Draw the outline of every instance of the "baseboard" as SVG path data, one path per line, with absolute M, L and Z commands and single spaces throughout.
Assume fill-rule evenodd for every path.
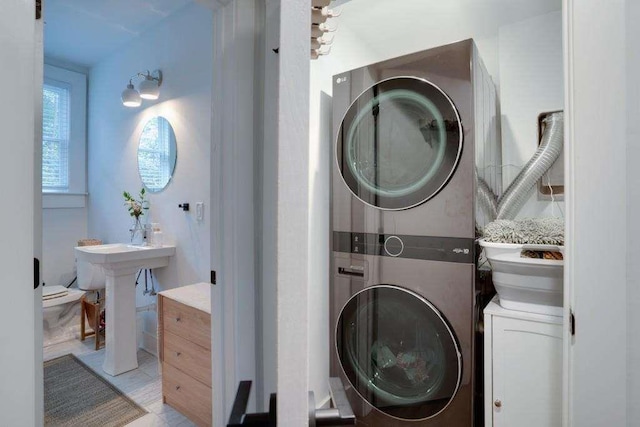
M 156 335 L 145 331 L 142 331 L 142 340 L 139 346 L 146 351 L 156 356 L 158 355 L 157 352 L 158 340 Z
M 158 347 L 157 328 L 155 325 L 156 321 L 155 316 L 155 312 L 156 304 L 151 304 L 143 307 L 137 307 L 137 320 L 137 339 L 138 347 L 156 356 L 158 355 Z M 152 325 L 147 324 L 150 323 L 144 319 L 148 317 L 147 313 L 151 314 Z M 148 329 L 152 329 L 154 331 L 149 331 Z

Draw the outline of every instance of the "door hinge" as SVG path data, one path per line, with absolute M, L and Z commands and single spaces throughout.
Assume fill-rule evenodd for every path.
M 569 319 L 571 336 L 575 336 L 576 325 L 575 322 L 575 316 L 572 309 L 571 311 L 570 309 L 570 314 Z
M 35 14 L 36 20 L 40 20 L 42 16 L 42 0 L 35 0 Z
M 211 284 L 216 285 L 216 271 L 212 270 L 211 272 L 210 281 Z

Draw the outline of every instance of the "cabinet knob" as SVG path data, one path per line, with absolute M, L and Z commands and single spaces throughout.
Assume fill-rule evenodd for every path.
M 179 357 L 181 354 L 181 352 L 176 352 L 176 357 Z
M 497 399 L 494 401 L 494 405 L 496 408 L 500 408 L 502 407 L 502 403 L 501 400 Z
M 178 386 L 175 387 L 176 390 L 179 390 L 180 388 L 179 384 Z
M 176 322 L 180 322 L 181 320 L 181 318 L 180 317 L 176 317 Z

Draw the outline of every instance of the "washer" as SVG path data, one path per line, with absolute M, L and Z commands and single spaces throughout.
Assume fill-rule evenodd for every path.
M 335 146 L 332 180 L 331 335 L 332 348 L 331 373 L 342 377 L 359 425 L 392 427 L 417 426 L 469 427 L 473 425 L 474 395 L 475 244 L 476 224 L 485 224 L 490 218 L 476 206 L 477 179 L 482 179 L 498 195 L 501 190 L 499 139 L 495 89 L 471 39 L 371 65 L 335 76 L 333 89 Z
M 340 376 L 345 384 L 349 400 L 358 420 L 358 425 L 400 427 L 409 425 L 428 426 L 469 427 L 473 425 L 473 312 L 474 290 L 469 284 L 473 281 L 475 269 L 474 264 L 463 264 L 396 257 L 334 253 L 333 258 L 334 271 L 332 279 L 332 316 L 335 320 L 331 333 L 333 351 L 331 359 L 331 376 Z

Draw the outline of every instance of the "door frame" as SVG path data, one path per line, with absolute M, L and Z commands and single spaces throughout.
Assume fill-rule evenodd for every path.
M 252 380 L 256 391 L 257 376 L 256 321 L 256 242 L 254 231 L 259 204 L 254 200 L 255 172 L 253 166 L 259 127 L 254 99 L 259 98 L 259 86 L 255 83 L 254 69 L 256 61 L 256 22 L 262 17 L 256 0 L 197 0 L 213 10 L 213 69 L 212 130 L 211 170 L 211 270 L 216 272 L 216 284 L 211 287 L 212 375 L 212 418 L 214 427 L 226 425 L 236 394 L 239 380 Z M 256 393 L 253 393 L 247 408 L 248 412 L 255 412 Z
M 280 0 L 280 26 L 278 104 L 278 158 L 277 167 L 278 179 L 277 202 L 277 399 L 278 427 L 297 427 L 309 424 L 309 411 L 316 409 L 309 406 L 309 312 L 312 308 L 309 299 L 309 151 L 310 125 L 310 49 L 311 23 L 310 2 L 297 0 Z
M 271 376 L 276 377 L 278 397 L 278 412 L 281 416 L 277 425 L 297 427 L 309 423 L 308 379 L 308 266 L 309 218 L 308 212 L 309 118 L 310 114 L 309 73 L 310 4 L 296 0 L 278 0 L 280 36 L 278 46 L 259 46 L 258 42 L 269 43 L 268 37 L 256 37 L 255 30 L 264 30 L 263 23 L 271 27 L 267 30 L 271 36 L 275 21 L 265 22 L 264 9 L 256 4 L 262 0 L 211 0 L 214 11 L 214 65 L 220 72 L 214 74 L 212 174 L 212 245 L 212 269 L 219 270 L 218 284 L 212 288 L 212 344 L 217 350 L 212 351 L 214 386 L 223 389 L 222 397 L 214 391 L 214 425 L 224 425 L 234 399 L 239 380 L 251 379 L 257 382 L 248 407 L 248 413 L 256 408 L 255 398 L 262 399 L 272 391 Z M 276 167 L 278 184 L 275 203 L 266 199 L 269 195 L 255 188 L 250 192 L 247 185 L 261 186 L 261 176 L 246 177 L 247 160 L 264 155 L 264 162 L 271 161 L 273 154 L 251 150 L 260 142 L 270 147 L 269 141 L 263 141 L 261 135 L 247 133 L 249 116 L 253 117 L 253 127 L 257 133 L 262 125 L 266 139 L 272 136 L 271 124 L 277 126 L 277 163 Z M 269 328 L 263 327 L 254 310 L 268 301 L 276 301 L 277 322 L 276 345 L 261 343 L 267 348 L 277 348 L 277 373 L 260 372 L 260 359 L 250 366 L 248 354 L 255 358 L 263 350 L 245 345 L 268 339 Z M 244 197 L 256 194 L 277 211 L 275 242 L 253 241 L 254 226 L 260 232 L 260 219 L 245 214 L 256 209 L 256 216 L 267 207 Z M 273 246 L 277 265 L 275 297 L 262 295 L 255 286 L 261 286 L 264 292 L 271 279 L 258 267 L 262 260 L 256 253 Z M 260 60 L 267 67 L 265 54 L 278 54 L 277 88 L 266 88 L 254 81 L 253 70 L 261 70 Z M 275 95 L 266 102 L 257 91 Z M 275 113 L 265 111 L 268 106 L 277 106 Z M 253 271 L 254 282 L 249 280 L 247 269 Z M 272 320 L 267 313 L 261 313 L 267 322 Z M 263 72 L 274 78 L 272 69 Z M 254 174 L 267 173 L 259 168 Z M 236 360 L 242 354 L 244 362 Z

